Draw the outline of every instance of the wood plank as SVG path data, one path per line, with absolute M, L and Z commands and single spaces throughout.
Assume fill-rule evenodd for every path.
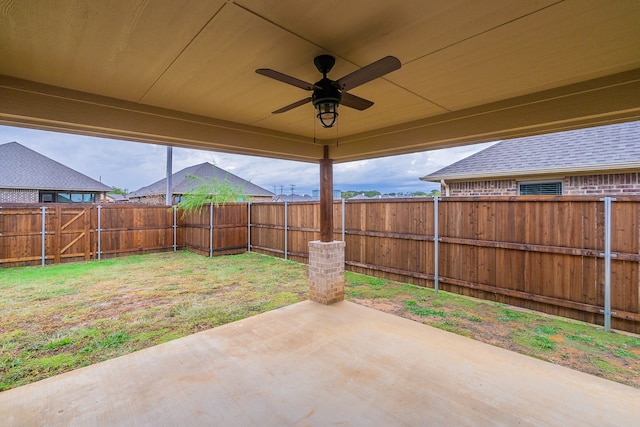
M 53 232 L 53 244 L 54 264 L 59 264 L 61 261 L 61 242 L 62 220 L 62 208 L 59 206 L 54 207 L 55 217 Z

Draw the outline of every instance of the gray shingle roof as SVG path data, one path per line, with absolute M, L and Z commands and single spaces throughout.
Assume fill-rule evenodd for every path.
M 215 173 L 216 178 L 222 180 L 226 179 L 233 184 L 243 186 L 246 193 L 250 196 L 264 196 L 271 197 L 275 194 L 267 190 L 213 165 L 207 162 L 189 167 L 172 174 L 172 189 L 173 194 L 183 194 L 187 192 L 199 183 L 187 178 L 188 175 L 194 175 L 203 178 L 210 178 Z M 166 177 L 148 186 L 143 187 L 129 194 L 129 198 L 166 194 Z
M 16 142 L 12 142 L 0 145 L 0 188 L 53 190 L 106 192 L 112 190 L 108 186 L 30 149 Z
M 510 177 L 592 171 L 602 171 L 631 169 L 640 170 L 640 122 L 624 123 L 528 137 L 503 141 L 477 153 L 421 178 L 424 181 L 455 180 L 500 177 Z

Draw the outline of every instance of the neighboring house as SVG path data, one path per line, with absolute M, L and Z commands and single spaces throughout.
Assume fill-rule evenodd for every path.
M 106 196 L 106 200 L 111 203 L 125 203 L 129 202 L 129 200 L 127 196 L 122 194 L 114 193 L 107 193 Z
M 442 196 L 513 195 L 623 195 L 640 194 L 640 122 L 625 123 L 515 139 L 503 141 L 453 164 L 421 178 L 422 181 L 440 182 Z
M 350 198 L 349 200 L 370 200 L 371 198 L 367 196 L 362 193 L 360 194 L 359 194 Z
M 91 203 L 104 201 L 106 194 L 111 188 L 95 180 L 15 142 L 0 145 L 0 203 L 45 203 L 49 202 L 72 203 Z
M 308 195 L 286 194 L 280 194 L 273 197 L 273 202 L 304 202 L 317 201 L 312 196 Z
M 214 176 L 219 180 L 226 180 L 231 183 L 243 187 L 245 192 L 250 196 L 252 202 L 271 201 L 275 194 L 267 190 L 215 166 L 210 163 L 203 163 L 186 168 L 173 174 L 171 179 L 172 185 L 172 204 L 178 203 L 182 200 L 182 196 L 194 187 L 201 184 L 197 181 L 189 178 L 190 175 L 209 180 Z M 130 202 L 152 204 L 165 204 L 166 196 L 166 178 L 164 178 L 150 185 L 139 189 L 127 195 Z

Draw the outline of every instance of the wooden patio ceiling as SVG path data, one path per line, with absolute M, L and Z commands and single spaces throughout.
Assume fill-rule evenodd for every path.
M 323 145 L 330 145 L 329 157 L 339 162 L 427 150 L 465 144 L 640 119 L 640 2 L 635 0 L 544 0 L 514 1 L 436 0 L 420 2 L 377 0 L 345 1 L 256 0 L 76 1 L 0 0 L 0 124 L 53 130 L 220 151 L 316 162 L 323 157 Z M 310 104 L 276 116 L 269 112 L 307 96 L 304 91 L 255 74 L 256 68 L 272 68 L 313 83 L 320 78 L 312 59 L 323 52 L 335 55 L 337 62 L 330 75 L 335 79 L 389 54 L 399 58 L 403 68 L 350 91 L 355 95 L 373 100 L 376 104 L 364 112 L 341 107 L 338 127 L 320 129 Z

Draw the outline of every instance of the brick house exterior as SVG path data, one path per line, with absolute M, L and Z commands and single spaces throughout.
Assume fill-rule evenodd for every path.
M 607 196 L 640 194 L 640 122 L 632 122 L 503 141 L 451 165 L 419 179 L 441 183 L 441 196 L 483 196 L 496 195 L 511 196 L 537 194 L 560 195 L 600 195 Z
M 0 145 L 0 203 L 44 203 L 48 202 L 75 203 L 92 203 L 104 201 L 107 193 L 111 188 L 87 176 L 15 142 Z
M 39 190 L 19 189 L 0 189 L 0 203 L 39 203 Z

